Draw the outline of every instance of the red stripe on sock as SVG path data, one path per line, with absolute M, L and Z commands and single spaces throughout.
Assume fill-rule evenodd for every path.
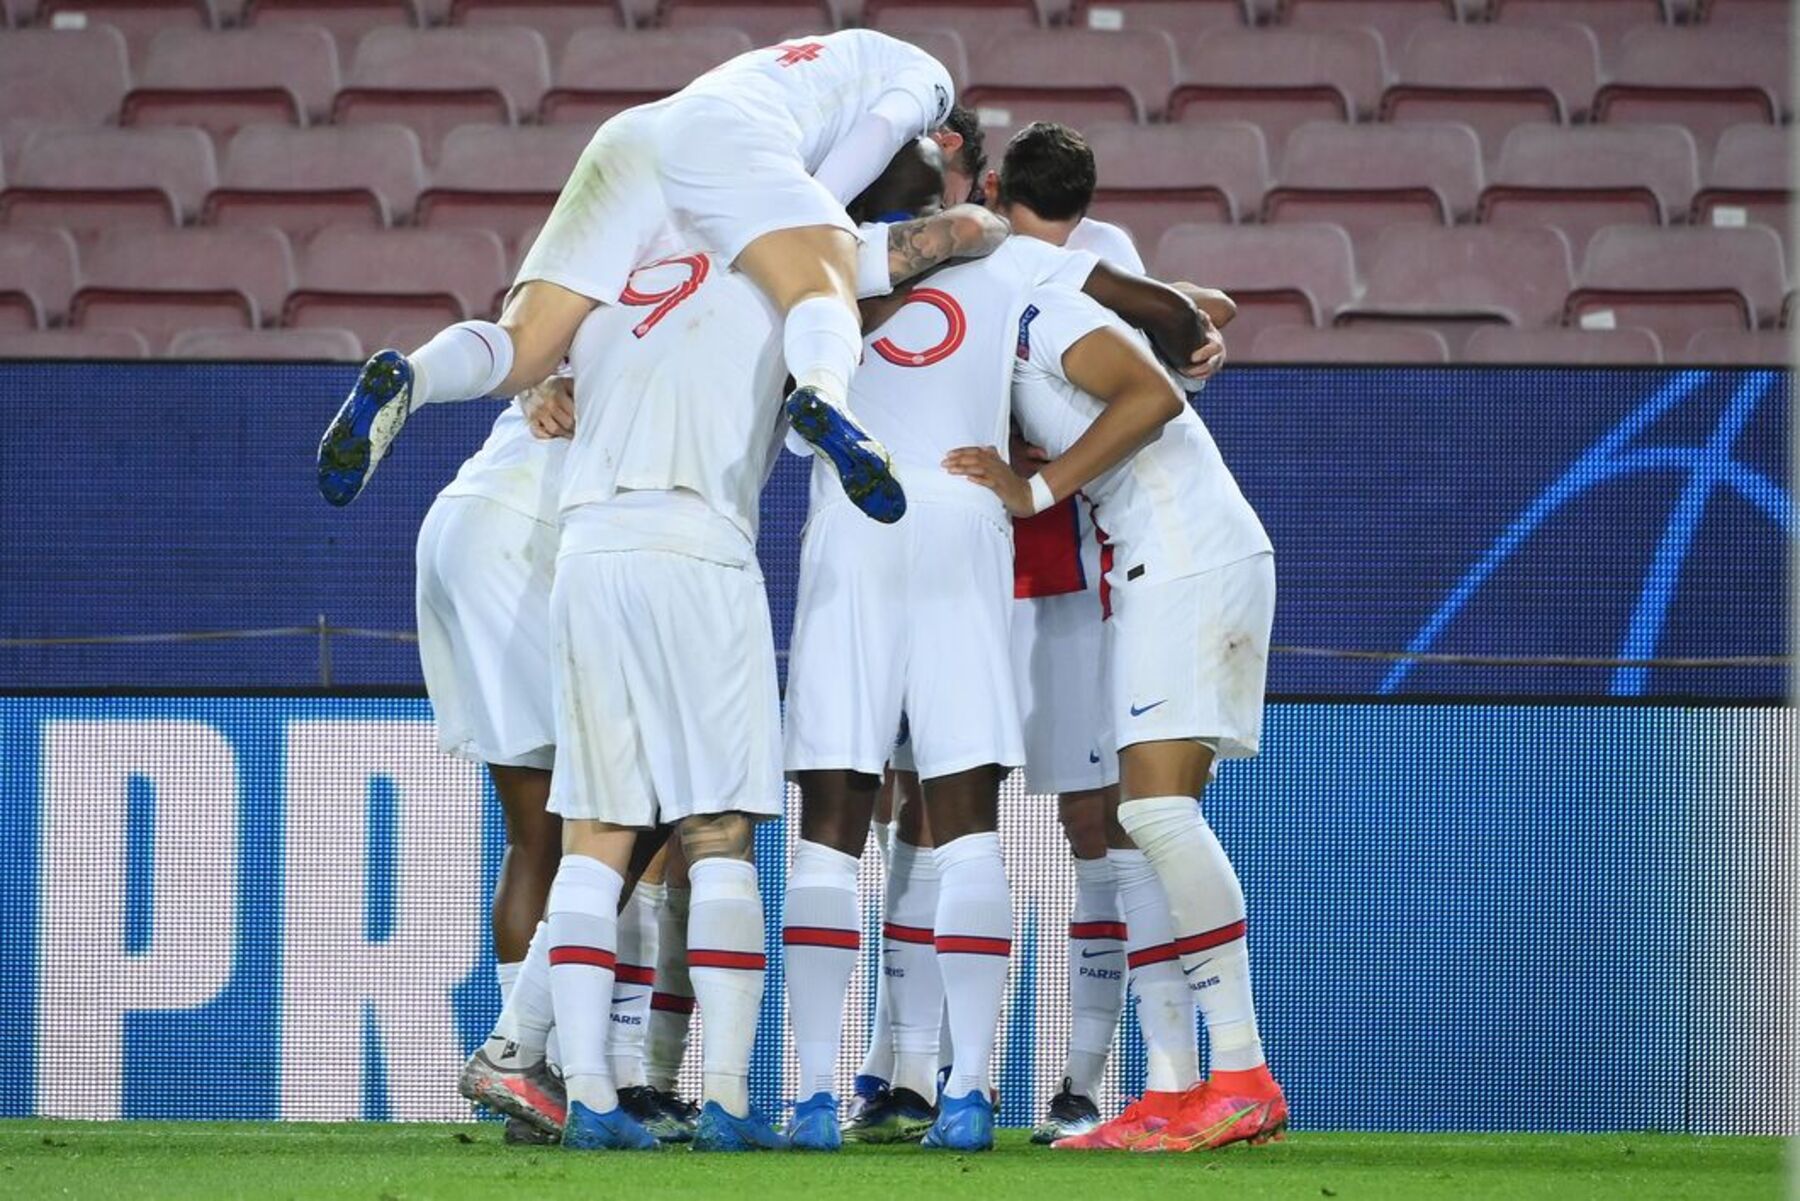
M 1166 943 L 1150 947 L 1142 948 L 1128 953 L 1127 960 L 1129 969 L 1136 969 L 1178 959 L 1180 953 L 1175 943 Z
M 1208 950 L 1246 937 L 1247 922 L 1242 919 L 1231 924 L 1195 935 L 1178 939 L 1176 945 L 1180 954 L 1192 954 Z
M 682 1014 L 691 1014 L 695 1008 L 695 997 L 653 992 L 651 1002 L 651 1010 Z
M 616 956 L 614 952 L 600 948 L 577 946 L 552 947 L 549 953 L 549 963 L 552 967 L 563 965 L 582 965 L 611 970 L 615 968 Z
M 653 985 L 655 981 L 655 972 L 653 967 L 633 965 L 618 965 L 615 969 L 615 978 L 617 983 L 635 985 Z
M 883 935 L 885 939 L 899 942 L 924 945 L 931 945 L 934 940 L 934 933 L 931 929 L 898 925 L 892 922 L 884 924 Z
M 765 970 L 765 956 L 761 953 L 695 949 L 690 947 L 688 956 L 689 968 L 718 968 L 738 970 L 759 971 Z
M 860 932 L 854 929 L 802 926 L 789 926 L 784 928 L 783 939 L 785 945 L 796 946 L 814 946 L 845 949 L 855 951 L 860 948 Z
M 1071 923 L 1069 927 L 1069 937 L 1076 939 L 1101 939 L 1124 940 L 1128 931 L 1124 922 L 1110 922 L 1100 921 Z
M 935 948 L 938 954 L 974 954 L 1006 957 L 1010 955 L 1011 939 L 973 936 L 949 935 L 940 935 L 935 937 Z

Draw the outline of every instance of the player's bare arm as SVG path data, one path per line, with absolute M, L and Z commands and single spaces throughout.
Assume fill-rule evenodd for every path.
M 1103 327 L 1092 331 L 1071 345 L 1061 360 L 1067 380 L 1105 405 L 1101 414 L 1064 454 L 1040 467 L 1036 474 L 1049 487 L 1052 503 L 1063 500 L 1155 439 L 1163 426 L 1183 411 L 1185 402 L 1164 372 L 1137 343 L 1117 330 Z M 942 462 L 946 470 L 992 490 L 1013 516 L 1030 516 L 1049 505 L 1039 505 L 1030 485 L 994 447 L 966 447 L 951 452 Z
M 1163 358 L 1185 374 L 1195 370 L 1215 328 L 1210 316 L 1183 292 L 1168 284 L 1120 270 L 1102 261 L 1097 264 L 1082 289 L 1087 295 L 1145 333 Z
M 978 205 L 962 204 L 940 213 L 894 224 L 889 229 L 889 258 L 890 278 L 896 283 L 910 279 L 953 259 L 982 257 L 995 251 L 1011 233 L 1010 227 L 1004 218 Z

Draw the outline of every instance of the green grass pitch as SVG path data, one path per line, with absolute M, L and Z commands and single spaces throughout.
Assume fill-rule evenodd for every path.
M 1032 1197 L 1047 1201 L 1101 1201 L 1293 1198 L 1545 1198 L 1562 1201 L 1590 1198 L 1772 1198 L 1784 1195 L 1784 1140 L 1639 1134 L 1593 1136 L 1296 1134 L 1283 1144 L 1177 1156 L 1054 1152 L 1028 1145 L 1023 1132 L 1006 1131 L 995 1153 L 966 1156 L 925 1152 L 913 1147 L 853 1149 L 837 1155 L 605 1154 L 504 1146 L 497 1125 L 327 1125 L 167 1122 L 89 1123 L 18 1120 L 0 1122 L 0 1198 L 190 1198 L 526 1201 L 782 1197 L 835 1201 Z

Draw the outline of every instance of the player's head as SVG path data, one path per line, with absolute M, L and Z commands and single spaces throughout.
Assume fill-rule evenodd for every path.
M 1093 199 L 1097 177 L 1094 155 L 1082 135 L 1069 127 L 1051 122 L 1036 122 L 1020 130 L 1008 144 L 999 173 L 997 195 L 1001 212 L 1014 222 L 1015 227 L 1033 221 L 1070 227 L 1084 216 Z
M 943 202 L 946 207 L 962 203 L 986 203 L 984 184 L 988 175 L 984 134 L 976 114 L 968 108 L 957 106 L 952 109 L 944 124 L 931 134 L 945 154 Z
M 904 145 L 880 175 L 846 207 L 850 217 L 859 224 L 874 221 L 889 221 L 933 214 L 940 207 L 945 175 L 944 154 L 938 143 L 929 135 Z

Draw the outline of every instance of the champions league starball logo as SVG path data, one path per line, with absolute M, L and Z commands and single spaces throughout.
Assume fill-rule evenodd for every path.
M 1528 504 L 1468 570 L 1406 646 L 1409 653 L 1425 653 L 1509 560 L 1550 527 L 1563 509 L 1590 492 L 1645 473 L 1677 473 L 1686 477 L 1671 509 L 1661 515 L 1662 526 L 1616 652 L 1619 659 L 1640 660 L 1655 657 L 1681 582 L 1682 572 L 1709 506 L 1734 497 L 1789 538 L 1795 534 L 1792 499 L 1776 478 L 1735 456 L 1739 439 L 1763 402 L 1778 393 L 1779 372 L 1746 371 L 1720 410 L 1708 433 L 1700 443 L 1667 444 L 1651 432 L 1660 420 L 1686 406 L 1704 406 L 1713 402 L 1704 386 L 1720 376 L 1707 370 L 1677 373 L 1580 456 L 1555 481 Z M 1646 692 L 1650 668 L 1643 666 L 1615 667 L 1609 689 L 1614 696 L 1638 696 Z M 1395 664 L 1377 690 L 1388 695 L 1398 690 L 1417 664 L 1408 661 Z

